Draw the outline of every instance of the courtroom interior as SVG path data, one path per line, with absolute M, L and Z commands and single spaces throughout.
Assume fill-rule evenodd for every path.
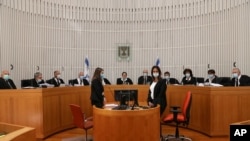
M 0 140 L 24 141 L 81 141 L 86 140 L 103 141 L 150 141 L 154 140 L 169 141 L 177 139 L 199 141 L 228 141 L 243 140 L 245 135 L 233 137 L 234 127 L 242 125 L 249 125 L 250 115 L 248 107 L 250 106 L 250 67 L 249 63 L 250 57 L 250 0 L 21 0 L 0 0 Z

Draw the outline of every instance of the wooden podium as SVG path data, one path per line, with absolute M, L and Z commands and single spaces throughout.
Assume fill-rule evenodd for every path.
M 93 117 L 94 121 L 93 132 L 93 136 L 95 141 L 150 141 L 159 141 L 160 139 L 160 113 L 159 106 L 156 106 L 158 107 L 148 109 L 136 110 L 118 110 L 102 109 L 94 107 L 93 108 Z
M 4 123 L 0 123 L 0 132 L 4 134 L 5 134 L 0 137 L 0 141 L 36 141 L 35 133 L 35 129 L 30 127 L 27 127 L 16 125 Z

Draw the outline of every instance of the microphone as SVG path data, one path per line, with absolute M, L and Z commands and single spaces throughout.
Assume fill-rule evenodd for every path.
M 237 87 L 237 84 L 238 78 L 235 78 L 235 87 Z
M 195 77 L 196 81 L 196 85 L 198 86 L 199 84 L 197 80 L 197 77 Z
M 134 108 L 136 104 L 135 101 L 131 109 L 132 110 L 134 110 Z

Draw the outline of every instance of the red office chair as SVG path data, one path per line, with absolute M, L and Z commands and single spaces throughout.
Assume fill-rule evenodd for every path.
M 188 91 L 185 98 L 182 106 L 182 110 L 180 112 L 179 108 L 181 107 L 177 106 L 171 106 L 171 113 L 167 115 L 163 118 L 163 124 L 167 124 L 171 122 L 175 122 L 176 124 L 176 130 L 175 135 L 168 135 L 165 139 L 165 141 L 172 140 L 170 139 L 177 140 L 183 140 L 181 141 L 187 140 L 192 141 L 191 139 L 186 137 L 182 136 L 179 135 L 179 129 L 178 127 L 180 123 L 184 123 L 182 124 L 187 127 L 189 123 L 190 115 L 190 111 L 192 99 L 192 95 L 190 91 Z
M 93 124 L 92 117 L 86 118 L 85 117 L 83 112 L 82 111 L 80 106 L 73 104 L 71 104 L 69 105 L 73 116 L 73 121 L 76 127 L 81 128 L 85 130 L 85 137 L 86 137 L 85 141 L 87 141 L 87 130 L 93 128 Z

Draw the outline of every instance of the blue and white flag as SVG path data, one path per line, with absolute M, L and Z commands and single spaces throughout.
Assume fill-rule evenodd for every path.
M 89 81 L 90 80 L 89 71 L 89 61 L 88 57 L 85 57 L 84 66 L 84 76 L 85 74 L 84 78 Z
M 155 64 L 156 66 L 160 66 L 160 59 L 158 57 Z

